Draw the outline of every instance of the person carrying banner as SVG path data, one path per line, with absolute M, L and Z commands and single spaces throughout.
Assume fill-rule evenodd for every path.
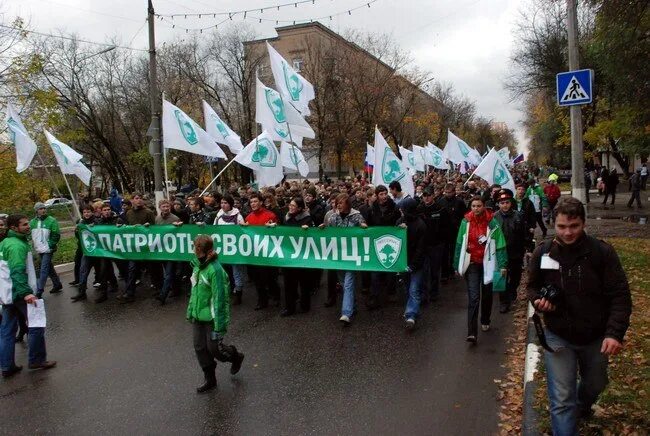
M 256 288 L 258 299 L 255 310 L 261 310 L 268 307 L 269 297 L 279 303 L 280 291 L 277 281 L 278 277 L 278 269 L 274 267 L 248 265 L 248 275 L 253 279 Z M 272 212 L 266 209 L 263 205 L 263 197 L 258 193 L 254 193 L 249 196 L 249 204 L 251 208 L 251 212 L 245 219 L 244 225 L 263 226 L 261 225 L 274 226 L 278 224 L 278 217 Z
M 22 366 L 15 365 L 15 352 L 16 332 L 21 318 L 27 319 L 27 304 L 37 304 L 38 299 L 36 295 L 37 287 L 36 276 L 29 244 L 26 239 L 30 233 L 30 226 L 28 218 L 24 215 L 17 214 L 7 217 L 8 235 L 0 244 L 0 291 L 0 304 L 2 304 L 2 321 L 0 325 L 0 367 L 4 378 L 11 377 L 22 370 Z M 28 327 L 28 369 L 49 369 L 56 366 L 56 361 L 48 361 L 44 333 L 45 327 Z
M 231 195 L 227 194 L 222 197 L 220 204 L 220 209 L 215 218 L 214 225 L 240 225 L 244 224 L 244 219 L 238 208 L 234 207 L 235 201 Z M 229 276 L 231 283 L 234 283 L 234 288 L 232 289 L 233 305 L 240 305 L 242 301 L 243 290 L 245 282 L 245 265 L 234 264 L 232 265 L 223 265 Z
M 97 305 L 107 300 L 109 290 L 114 291 L 118 291 L 118 284 L 113 265 L 114 263 L 122 277 L 128 277 L 128 261 L 106 258 L 99 258 L 99 281 L 100 285 L 98 289 L 99 295 L 94 301 Z M 111 205 L 103 205 L 101 211 L 101 217 L 96 224 L 103 225 L 114 226 L 123 222 L 112 209 Z
M 82 255 L 80 262 L 80 267 L 79 280 L 77 294 L 71 297 L 72 302 L 79 302 L 87 299 L 87 282 L 91 267 L 94 262 L 96 264 L 97 258 Z M 76 237 L 81 241 L 80 231 L 78 225 L 86 225 L 93 226 L 97 221 L 94 214 L 94 208 L 91 206 L 84 206 L 82 209 L 82 217 L 77 224 L 75 231 Z M 94 268 L 97 273 L 99 268 Z M 96 277 L 96 281 L 99 281 L 99 277 Z M 110 204 L 106 206 L 110 208 Z
M 333 227 L 340 227 L 344 228 L 355 227 L 367 228 L 368 227 L 363 217 L 359 211 L 351 208 L 351 200 L 348 194 L 341 193 L 336 198 L 336 210 L 329 218 L 328 226 Z M 338 271 L 339 281 L 343 287 L 343 296 L 340 321 L 344 326 L 349 326 L 351 322 L 351 318 L 356 311 L 355 304 L 355 271 Z M 319 227 L 324 227 L 324 224 Z
M 48 214 L 44 203 L 35 203 L 34 209 L 37 216 L 30 221 L 31 235 L 32 243 L 40 258 L 40 270 L 38 278 L 36 295 L 39 299 L 42 296 L 48 277 L 52 280 L 53 287 L 50 291 L 51 294 L 59 293 L 63 290 L 63 286 L 54 268 L 52 261 L 52 257 L 57 249 L 57 245 L 61 237 L 58 221 L 53 217 Z
M 484 332 L 489 330 L 492 307 L 492 282 L 495 271 L 503 276 L 507 275 L 507 261 L 506 242 L 498 222 L 494 220 L 492 212 L 486 209 L 483 199 L 475 195 L 470 202 L 471 210 L 465 215 L 458 232 L 454 258 L 454 263 L 458 275 L 464 275 L 467 282 L 468 296 L 468 312 L 467 341 L 474 344 L 477 342 L 478 328 L 479 302 L 481 328 Z
M 207 392 L 217 386 L 216 373 L 216 361 L 231 363 L 230 374 L 238 374 L 244 359 L 244 354 L 237 351 L 236 346 L 224 344 L 224 340 L 230 321 L 229 286 L 228 276 L 218 260 L 213 247 L 213 239 L 208 235 L 199 235 L 194 240 L 194 252 L 196 257 L 191 263 L 193 269 L 191 279 L 192 287 L 185 318 L 193 324 L 193 345 L 198 362 L 204 374 L 204 383 L 196 389 L 198 393 Z
M 159 292 L 154 298 L 162 305 L 164 305 L 169 294 L 174 285 L 174 281 L 177 267 L 180 262 L 170 261 L 164 261 L 159 263 L 163 270 L 163 282 Z M 179 217 L 178 217 L 171 212 L 172 208 L 172 203 L 166 199 L 161 199 L 158 204 L 160 212 L 155 219 L 155 225 L 172 225 L 179 226 L 183 224 Z

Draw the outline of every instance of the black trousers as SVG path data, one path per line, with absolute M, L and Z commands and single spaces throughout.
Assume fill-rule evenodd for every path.
M 455 250 L 456 240 L 455 238 L 458 232 L 458 229 L 454 229 L 456 230 L 452 232 L 454 239 L 450 239 L 445 242 L 443 247 L 442 262 L 441 266 L 442 274 L 443 279 L 453 278 L 455 269 L 454 270 L 453 261 Z
M 196 356 L 200 366 L 204 371 L 216 368 L 216 361 L 225 362 L 233 362 L 238 355 L 237 349 L 231 345 L 225 345 L 222 340 L 218 341 L 212 340 L 211 336 L 213 329 L 213 322 L 195 322 L 193 325 L 193 343 Z
M 636 200 L 638 208 L 642 208 L 640 197 L 640 191 L 638 190 L 633 190 L 630 198 L 627 204 L 628 207 L 632 207 L 634 200 Z
M 258 304 L 268 304 L 269 298 L 279 300 L 280 296 L 280 289 L 278 283 L 278 268 L 273 267 L 253 266 L 248 266 L 248 275 L 253 279 L 258 296 Z
M 316 272 L 316 270 L 301 268 L 285 268 L 283 271 L 285 294 L 285 309 L 290 312 L 294 312 L 296 308 L 296 301 L 298 298 L 298 288 L 300 288 L 300 308 L 304 311 L 310 310 L 312 289 L 314 282 L 313 276 Z
M 81 259 L 83 255 L 82 247 L 78 244 L 77 248 L 75 252 L 74 265 L 74 281 L 78 283 L 79 281 L 80 275 Z
M 605 193 L 605 197 L 602 203 L 602 204 L 606 204 L 608 198 L 611 194 L 611 205 L 615 205 L 616 190 L 612 190 L 606 189 Z

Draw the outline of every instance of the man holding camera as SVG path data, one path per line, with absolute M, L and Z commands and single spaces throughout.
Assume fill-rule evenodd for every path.
M 578 419 L 591 416 L 591 407 L 607 384 L 607 372 L 608 356 L 617 354 L 621 350 L 625 333 L 629 325 L 631 310 L 631 297 L 627 279 L 616 253 L 611 245 L 585 234 L 585 212 L 582 203 L 574 198 L 563 198 L 554 210 L 556 237 L 551 241 L 545 242 L 536 248 L 530 261 L 527 291 L 530 300 L 538 311 L 543 312 L 545 328 L 539 340 L 546 349 L 545 356 L 552 428 L 554 435 L 578 435 Z M 576 383 L 578 370 L 580 374 L 580 383 Z

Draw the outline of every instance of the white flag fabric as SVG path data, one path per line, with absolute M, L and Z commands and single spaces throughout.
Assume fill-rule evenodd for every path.
M 510 189 L 514 194 L 515 186 L 513 178 L 509 171 L 495 149 L 493 148 L 482 161 L 473 174 L 487 181 L 489 185 L 497 184 L 504 188 Z
M 162 117 L 163 139 L 163 146 L 167 149 L 174 149 L 196 154 L 218 158 L 227 159 L 225 154 L 218 145 L 213 137 L 202 128 L 183 111 L 169 102 L 163 99 L 163 113 Z
M 278 92 L 271 88 L 267 87 L 257 77 L 256 82 L 256 111 L 255 120 L 262 125 L 263 129 L 267 131 L 273 140 L 293 142 L 300 147 L 302 143 L 302 138 L 315 138 L 315 133 L 297 110 L 291 104 L 285 104 L 282 98 Z
M 391 182 L 396 181 L 400 183 L 403 192 L 413 197 L 414 195 L 414 186 L 412 178 L 403 162 L 396 156 L 377 128 L 375 130 L 375 140 L 374 144 L 375 152 L 375 159 L 372 182 L 374 186 L 383 185 L 388 187 Z
M 237 154 L 243 149 L 243 145 L 239 136 L 226 125 L 208 103 L 203 99 L 203 107 L 206 132 L 218 143 L 226 145 L 233 154 Z
M 470 161 L 469 156 L 471 152 L 469 145 L 455 135 L 448 129 L 448 137 L 446 145 L 443 151 L 444 157 L 449 160 L 456 164 L 460 164 L 466 161 Z
M 308 103 L 315 98 L 315 93 L 313 85 L 296 72 L 280 54 L 267 42 L 267 46 L 270 59 L 270 63 L 276 86 L 285 98 L 285 100 L 289 102 L 304 116 L 310 115 Z
M 472 147 L 470 147 L 470 152 L 469 159 L 467 162 L 475 166 L 479 165 L 483 158 L 479 152 L 475 149 Z
M 412 145 L 412 148 L 414 159 L 416 170 L 423 172 L 425 171 L 425 165 L 427 165 L 427 160 L 429 159 L 428 154 L 425 148 L 417 145 Z
M 374 147 L 367 143 L 366 159 L 366 163 L 370 165 L 374 165 L 375 157 L 375 152 Z
M 415 175 L 417 171 L 414 153 L 412 151 L 398 145 L 399 152 L 402 157 L 402 163 L 407 167 L 408 171 L 411 176 Z
M 90 184 L 91 172 L 81 161 L 83 156 L 64 143 L 60 141 L 44 128 L 44 132 L 47 140 L 51 147 L 62 173 L 70 175 L 76 175 L 87 187 Z
M 497 151 L 497 152 L 502 160 L 507 166 L 511 166 L 511 162 L 509 150 L 507 147 L 504 147 Z
M 281 182 L 284 176 L 279 152 L 268 132 L 265 131 L 254 139 L 239 153 L 235 156 L 234 160 L 242 165 L 254 170 L 259 187 L 274 186 Z
M 306 177 L 309 173 L 309 167 L 300 149 L 297 147 L 286 142 L 282 141 L 280 151 L 281 159 L 283 167 L 300 173 L 302 177 Z
M 426 148 L 429 152 L 429 154 L 431 161 L 430 165 L 438 169 L 443 169 L 445 170 L 449 168 L 442 150 L 438 147 L 430 142 L 427 142 Z
M 17 162 L 16 171 L 19 173 L 27 169 L 31 163 L 37 151 L 37 146 L 28 134 L 20 119 L 18 113 L 11 104 L 7 105 L 5 120 L 7 124 L 10 140 L 13 144 L 16 150 L 16 156 Z

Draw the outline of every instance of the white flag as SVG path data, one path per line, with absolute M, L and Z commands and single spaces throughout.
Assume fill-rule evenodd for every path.
M 407 167 L 408 171 L 411 176 L 415 175 L 417 171 L 415 159 L 414 154 L 412 151 L 398 145 L 399 152 L 402 157 L 402 163 Z
M 286 142 L 282 141 L 281 144 L 280 154 L 283 167 L 300 173 L 302 177 L 306 177 L 309 173 L 309 167 L 300 149 L 297 147 Z
M 469 156 L 471 152 L 469 145 L 455 135 L 448 129 L 448 137 L 446 145 L 443 151 L 444 157 L 449 160 L 456 164 L 460 164 L 466 161 L 470 161 Z
M 300 147 L 302 143 L 302 138 L 315 138 L 315 134 L 309 125 L 295 108 L 289 104 L 285 104 L 279 93 L 271 88 L 267 87 L 257 77 L 256 82 L 256 113 L 255 120 L 262 125 L 263 129 L 267 131 L 273 140 L 293 142 Z
M 470 147 L 470 154 L 468 158 L 467 162 L 475 166 L 478 166 L 482 160 L 483 159 L 481 155 L 477 150 L 472 147 Z
M 483 179 L 491 185 L 497 184 L 504 188 L 510 189 L 513 193 L 515 190 L 515 184 L 512 176 L 499 156 L 496 150 L 493 148 L 482 161 L 473 174 Z
M 203 107 L 206 132 L 218 143 L 226 145 L 233 154 L 237 154 L 243 149 L 243 145 L 239 136 L 226 125 L 207 102 L 203 99 Z
M 280 156 L 278 151 L 270 135 L 265 131 L 254 139 L 239 153 L 235 156 L 234 160 L 242 165 L 254 170 L 259 187 L 270 186 L 274 186 L 281 182 L 284 176 Z
M 504 147 L 497 151 L 497 152 L 501 159 L 507 166 L 511 166 L 511 162 L 510 155 L 509 151 L 507 147 Z
M 400 183 L 403 192 L 413 197 L 414 195 L 414 187 L 412 178 L 407 170 L 406 166 L 397 157 L 391 149 L 377 128 L 375 130 L 375 140 L 374 144 L 375 152 L 375 162 L 373 170 L 372 184 L 376 186 L 381 185 L 388 187 L 391 182 L 396 181 Z
M 374 147 L 367 143 L 366 159 L 366 163 L 369 165 L 374 165 L 375 157 L 375 152 Z
M 167 149 L 175 149 L 185 151 L 190 153 L 219 158 L 227 159 L 225 154 L 210 135 L 178 107 L 163 99 L 163 114 L 162 118 L 163 138 L 163 146 Z
M 419 146 L 415 145 L 412 145 L 413 154 L 415 163 L 416 170 L 423 172 L 425 171 L 425 165 L 427 165 L 428 155 L 427 157 L 427 152 L 424 147 Z
M 308 103 L 315 98 L 314 86 L 296 72 L 280 54 L 267 42 L 267 46 L 270 58 L 270 63 L 277 89 L 282 93 L 285 99 L 289 102 L 304 116 L 310 115 Z
M 438 147 L 430 142 L 427 142 L 426 148 L 429 152 L 429 156 L 431 157 L 431 161 L 430 165 L 438 169 L 443 169 L 445 170 L 449 168 L 445 158 L 442 150 Z
M 52 149 L 62 173 L 70 175 L 75 175 L 80 178 L 85 185 L 89 186 L 90 182 L 91 172 L 81 161 L 83 156 L 64 143 L 60 141 L 44 128 L 45 136 Z
M 31 139 L 22 123 L 18 114 L 11 104 L 8 104 L 7 107 L 5 120 L 8 127 L 10 140 L 13 144 L 16 150 L 16 156 L 17 162 L 16 171 L 19 173 L 27 169 L 31 163 L 37 151 L 37 147 L 33 140 Z

